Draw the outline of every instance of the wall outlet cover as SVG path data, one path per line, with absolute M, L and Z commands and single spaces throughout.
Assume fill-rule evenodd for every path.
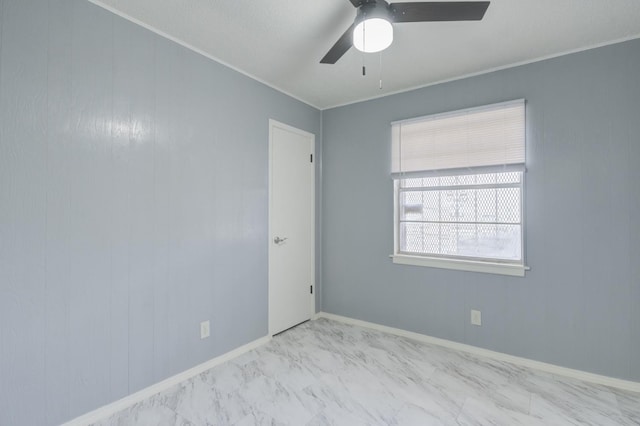
M 471 310 L 471 323 L 472 325 L 481 326 L 482 324 L 481 315 L 481 311 L 475 310 Z
M 200 335 L 201 339 L 209 338 L 210 334 L 210 322 L 211 321 L 207 320 L 200 323 Z

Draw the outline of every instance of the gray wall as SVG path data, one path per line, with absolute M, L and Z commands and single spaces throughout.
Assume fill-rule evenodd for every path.
M 267 215 L 268 121 L 269 117 L 320 135 L 320 112 L 82 0 L 0 0 L 0 425 L 55 425 L 133 392 L 267 334 Z M 212 320 L 212 338 L 199 340 L 199 321 Z
M 323 311 L 330 312 L 546 362 L 640 382 L 640 148 L 640 40 L 623 43 L 343 107 L 323 111 Z M 392 264 L 388 257 L 393 251 L 392 181 L 390 177 L 390 121 L 519 98 L 527 99 L 526 258 L 531 271 L 521 278 Z M 471 308 L 482 310 L 483 327 L 470 326 L 469 316 Z

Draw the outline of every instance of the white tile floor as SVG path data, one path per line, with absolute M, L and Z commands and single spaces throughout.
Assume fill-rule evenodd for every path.
M 276 337 L 268 344 L 221 365 L 113 416 L 98 425 L 356 425 L 640 425 L 640 394 L 628 392 L 565 378 L 400 337 L 323 319 L 303 324 Z

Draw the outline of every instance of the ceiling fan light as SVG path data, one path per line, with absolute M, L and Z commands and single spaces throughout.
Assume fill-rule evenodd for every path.
M 372 18 L 361 21 L 355 28 L 353 34 L 353 46 L 360 51 L 367 53 L 373 53 L 381 51 L 390 46 L 393 40 L 393 26 L 388 20 L 380 18 Z

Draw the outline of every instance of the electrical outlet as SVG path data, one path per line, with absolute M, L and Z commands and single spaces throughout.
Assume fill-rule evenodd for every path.
M 481 326 L 482 324 L 481 315 L 481 311 L 475 310 L 471 310 L 471 323 L 472 325 Z
M 200 323 L 200 333 L 201 339 L 209 338 L 210 334 L 210 322 L 211 321 L 207 320 Z

